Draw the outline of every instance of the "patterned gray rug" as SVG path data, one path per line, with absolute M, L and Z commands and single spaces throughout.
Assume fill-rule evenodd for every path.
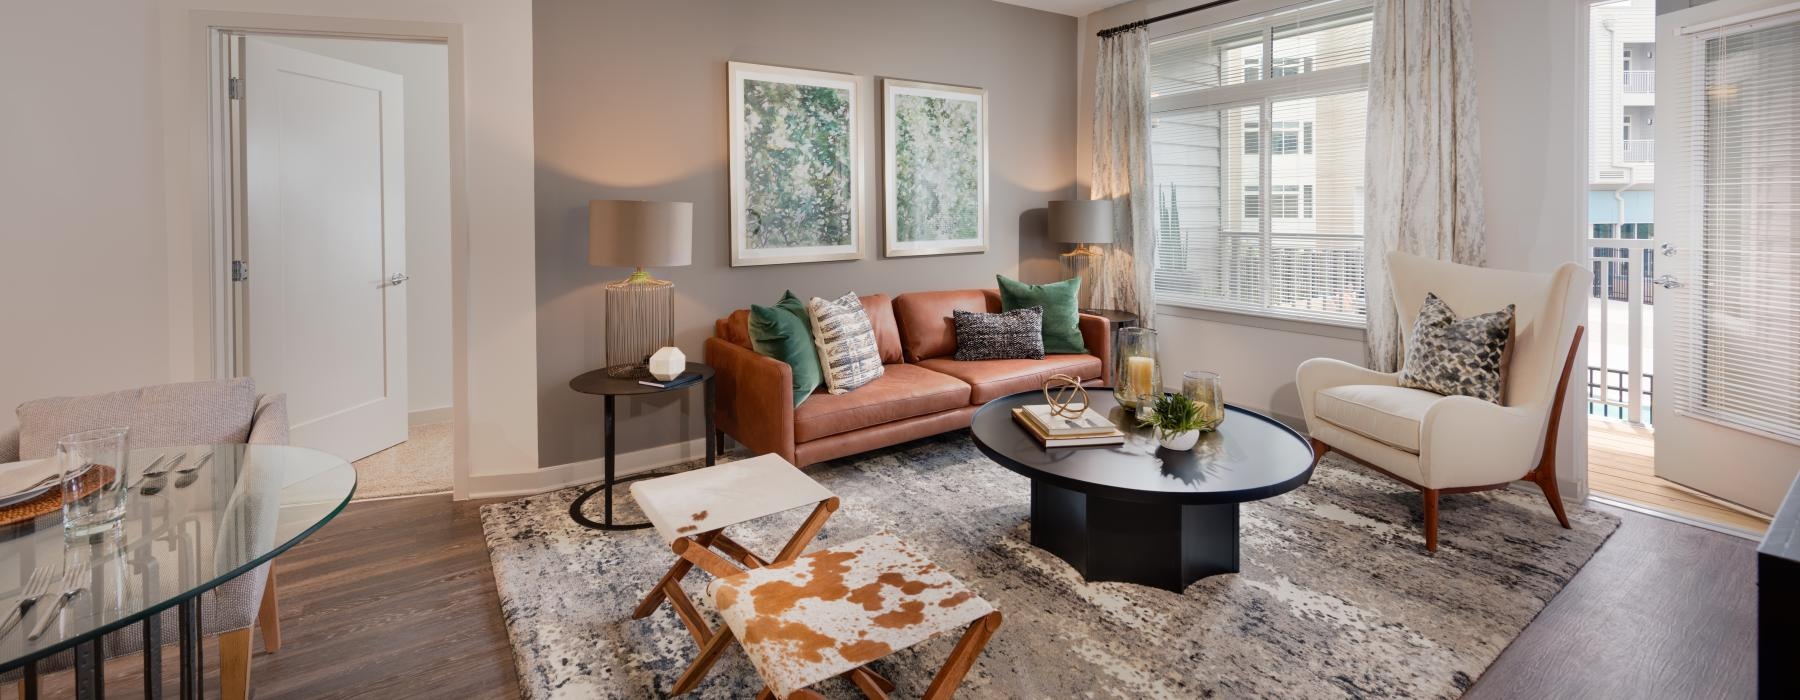
M 1436 557 L 1424 554 L 1417 493 L 1334 457 L 1326 459 L 1305 488 L 1242 509 L 1242 573 L 1203 579 L 1181 594 L 1121 583 L 1085 583 L 1066 563 L 1028 544 L 1028 480 L 987 461 L 961 431 L 810 468 L 807 472 L 841 497 L 843 505 L 822 531 L 821 544 L 845 541 L 886 529 L 911 542 L 1002 610 L 1005 621 L 962 686 L 962 697 L 1456 697 L 1466 690 L 1619 525 L 1615 515 L 1575 507 L 1572 531 L 1559 528 L 1539 495 L 1507 491 L 1445 496 L 1441 511 L 1443 539 Z M 599 533 L 575 526 L 566 513 L 576 488 L 483 507 L 483 524 L 523 690 L 531 698 L 664 697 L 697 649 L 668 605 L 645 620 L 631 620 L 628 613 L 674 557 L 649 530 Z M 918 697 L 956 640 L 948 635 L 873 664 L 900 687 L 897 697 Z M 750 697 L 761 685 L 741 651 L 731 649 L 692 698 Z M 775 552 L 805 514 L 795 512 L 734 528 L 732 537 L 767 556 Z M 693 572 L 684 583 L 708 615 L 701 572 Z M 859 697 L 849 685 L 835 680 L 817 688 L 831 697 Z

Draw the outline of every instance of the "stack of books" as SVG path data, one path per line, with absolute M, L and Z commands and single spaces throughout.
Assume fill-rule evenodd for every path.
M 1123 444 L 1126 435 L 1106 418 L 1091 408 L 1084 411 L 1080 416 L 1072 418 L 1054 415 L 1049 405 L 1024 405 L 1013 409 L 1013 418 L 1046 448 Z

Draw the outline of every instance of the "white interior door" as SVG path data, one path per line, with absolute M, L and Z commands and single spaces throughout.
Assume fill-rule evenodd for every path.
M 1800 468 L 1800 130 L 1800 3 L 1792 0 L 1719 0 L 1659 17 L 1657 97 L 1664 124 L 1656 144 L 1658 188 L 1655 210 L 1657 237 L 1668 244 L 1655 259 L 1659 271 L 1679 286 L 1657 292 L 1658 319 L 1653 334 L 1658 363 L 1655 468 L 1659 476 L 1765 513 L 1773 513 Z
M 403 290 L 405 251 L 402 79 L 399 75 L 251 38 L 244 39 L 242 98 L 247 278 L 248 371 L 263 393 L 286 392 L 294 444 L 317 448 L 353 461 L 405 440 L 407 427 L 406 296 Z

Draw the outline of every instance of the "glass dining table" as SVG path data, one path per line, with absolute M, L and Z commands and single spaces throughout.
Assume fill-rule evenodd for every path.
M 139 466 L 184 452 L 188 466 L 205 461 L 201 468 L 144 479 L 135 474 L 124 517 L 97 534 L 67 539 L 57 512 L 29 522 L 0 527 L 0 618 L 18 609 L 35 574 L 57 582 L 0 641 L 0 677 L 21 670 L 26 699 L 35 697 L 40 667 L 65 665 L 55 656 L 72 651 L 77 697 L 101 697 L 106 635 L 138 625 L 145 640 L 162 640 L 162 611 L 177 608 L 181 698 L 200 698 L 203 671 L 201 595 L 267 562 L 315 532 L 342 510 L 355 490 L 356 472 L 348 462 L 317 450 L 281 445 L 222 444 L 133 450 L 126 464 Z M 143 644 L 145 697 L 162 696 L 162 646 Z M 51 604 L 64 592 L 63 574 L 86 571 L 61 609 Z M 30 465 L 0 465 L 0 470 Z M 41 627 L 41 637 L 28 638 Z

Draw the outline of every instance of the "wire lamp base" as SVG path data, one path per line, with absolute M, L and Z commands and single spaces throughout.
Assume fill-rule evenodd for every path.
M 671 281 L 655 279 L 640 269 L 627 279 L 607 284 L 605 289 L 606 307 L 606 374 L 616 378 L 649 377 L 648 358 L 658 350 L 673 343 L 673 317 L 674 285 Z

